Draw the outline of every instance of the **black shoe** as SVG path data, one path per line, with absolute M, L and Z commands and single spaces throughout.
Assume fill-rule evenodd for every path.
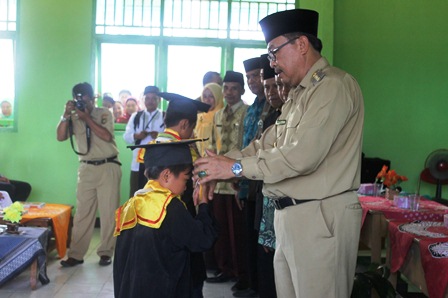
M 73 267 L 80 264 L 83 264 L 84 261 L 82 260 L 78 260 L 70 257 L 67 260 L 63 260 L 59 263 L 64 267 Z
M 239 291 L 243 291 L 249 289 L 249 285 L 248 282 L 245 281 L 240 279 L 231 287 L 231 290 L 234 292 Z
M 101 256 L 100 258 L 99 265 L 102 266 L 107 266 L 111 264 L 111 257 L 107 256 Z
M 248 289 L 241 291 L 237 291 L 233 293 L 233 296 L 236 297 L 258 297 L 258 293 L 252 289 L 248 288 Z
M 207 278 L 206 281 L 206 282 L 211 283 L 222 283 L 230 281 L 233 277 L 224 273 L 222 273 L 214 277 Z

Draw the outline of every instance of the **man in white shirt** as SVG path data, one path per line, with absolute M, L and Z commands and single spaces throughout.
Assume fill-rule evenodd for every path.
M 123 137 L 126 143 L 136 145 L 148 143 L 156 138 L 157 138 L 158 133 L 164 131 L 164 125 L 163 112 L 158 107 L 160 103 L 160 97 L 156 94 L 159 92 L 159 88 L 155 86 L 147 86 L 144 91 L 144 101 L 146 109 L 132 114 L 127 124 L 125 133 L 124 133 Z M 141 188 L 145 185 L 146 181 L 143 174 L 144 170 L 143 164 L 137 162 L 138 149 L 134 149 L 132 159 L 130 181 L 130 197 L 134 196 L 135 191 Z

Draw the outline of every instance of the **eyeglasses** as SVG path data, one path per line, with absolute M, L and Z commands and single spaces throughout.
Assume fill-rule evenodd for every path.
M 274 49 L 268 51 L 268 57 L 267 57 L 270 62 L 275 62 L 277 61 L 276 54 L 277 52 L 288 44 L 297 39 L 301 37 L 299 36 L 296 37 L 288 40 L 286 42 Z

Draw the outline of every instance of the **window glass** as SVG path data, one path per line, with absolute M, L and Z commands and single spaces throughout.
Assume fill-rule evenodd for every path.
M 103 92 L 111 92 L 114 96 L 118 96 L 119 91 L 123 89 L 130 90 L 133 96 L 140 96 L 146 85 L 154 85 L 154 68 L 155 52 L 154 45 L 128 44 L 121 44 L 103 43 L 101 46 L 101 88 Z
M 154 77 L 155 69 L 154 71 L 155 50 L 154 45 L 130 44 L 123 44 L 101 43 L 101 96 L 99 104 L 103 105 L 105 101 L 103 97 L 106 93 L 116 101 L 121 101 L 123 111 L 128 117 L 133 110 L 135 105 L 131 103 L 127 104 L 127 98 L 132 97 L 136 99 L 138 103 L 138 109 L 144 109 L 144 104 L 142 97 L 144 88 L 149 85 L 154 85 L 155 80 Z M 119 123 L 125 123 L 126 121 L 120 119 Z M 120 91 L 129 91 L 128 93 L 122 92 Z
M 167 85 L 167 91 L 169 92 L 178 93 L 191 98 L 198 98 L 202 92 L 202 81 L 204 74 L 208 71 L 213 71 L 220 72 L 221 58 L 221 49 L 217 47 L 185 46 L 169 46 L 168 49 Z
M 14 105 L 15 105 L 15 58 L 14 60 L 17 14 L 17 0 L 0 0 L 0 130 L 14 128 L 17 117 Z
M 14 66 L 14 54 L 13 40 L 9 39 L 0 39 L 0 104 L 1 108 L 0 113 L 0 127 L 12 127 L 14 124 L 14 99 L 15 95 Z

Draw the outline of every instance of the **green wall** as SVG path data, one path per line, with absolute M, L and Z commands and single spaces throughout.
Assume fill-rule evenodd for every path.
M 378 156 L 390 159 L 395 170 L 411 179 L 402 186 L 411 191 L 416 187 L 418 174 L 426 157 L 432 150 L 445 147 L 448 134 L 446 120 L 448 84 L 444 82 L 448 76 L 448 57 L 445 53 L 448 46 L 448 27 L 442 14 L 448 10 L 448 2 L 439 0 L 431 1 L 431 5 L 415 0 L 388 1 L 382 0 L 373 2 L 349 0 L 328 1 L 322 0 L 303 0 L 297 2 L 299 7 L 318 10 L 320 14 L 319 35 L 324 45 L 323 54 L 337 66 L 348 71 L 358 79 L 365 97 L 366 115 L 364 141 L 364 152 L 369 156 Z M 6 133 L 0 132 L 0 172 L 12 178 L 29 181 L 34 188 L 29 200 L 75 204 L 75 197 L 78 161 L 68 142 L 57 142 L 55 130 L 66 101 L 71 98 L 71 88 L 76 83 L 84 81 L 93 82 L 92 63 L 92 18 L 93 0 L 62 1 L 58 0 L 22 0 L 20 10 L 20 26 L 17 57 L 17 96 L 16 111 L 18 118 L 18 132 Z M 116 132 L 116 139 L 120 152 L 123 173 L 121 199 L 123 203 L 128 197 L 128 187 L 131 153 L 122 139 L 122 133 Z M 427 186 L 424 191 L 433 195 L 435 187 Z
M 66 101 L 71 99 L 71 89 L 75 83 L 86 81 L 92 82 L 92 16 L 93 4 L 91 0 L 64 1 L 58 0 L 34 0 L 32 1 L 21 1 L 17 61 L 17 97 L 16 112 L 18 116 L 18 131 L 10 133 L 0 133 L 0 171 L 10 178 L 28 181 L 32 184 L 33 189 L 29 200 L 34 200 L 59 203 L 76 204 L 77 157 L 71 148 L 69 141 L 59 143 L 56 139 L 56 127 L 63 112 Z M 116 141 L 120 151 L 120 159 L 123 163 L 123 175 L 121 197 L 122 203 L 128 198 L 129 188 L 128 186 L 131 156 L 131 151 L 127 149 L 122 137 L 122 133 L 116 133 Z
M 448 147 L 448 97 L 448 57 L 447 53 L 448 43 L 448 25 L 446 21 L 446 13 L 448 9 L 448 2 L 444 0 L 427 1 L 409 0 L 380 0 L 376 1 L 338 0 L 335 4 L 334 64 L 351 73 L 356 77 L 363 91 L 365 102 L 364 152 L 371 157 L 377 156 L 391 160 L 392 166 L 399 174 L 407 176 L 410 180 L 403 184 L 404 189 L 413 192 L 416 188 L 419 174 L 429 153 L 436 149 Z M 420 193 L 434 195 L 436 187 L 426 184 Z M 448 189 L 444 189 L 446 198 Z

